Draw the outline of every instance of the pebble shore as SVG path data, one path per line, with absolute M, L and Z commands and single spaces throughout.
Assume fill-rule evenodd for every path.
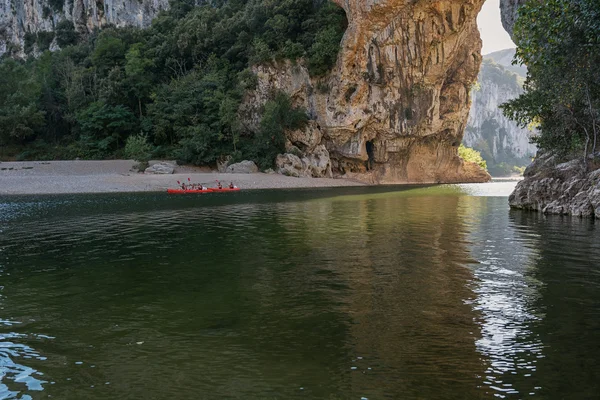
M 108 160 L 98 161 L 74 160 L 68 161 L 0 162 L 0 195 L 94 193 L 164 191 L 168 188 L 177 188 L 177 181 L 185 181 L 189 178 L 193 183 L 201 183 L 209 187 L 214 187 L 217 179 L 226 184 L 231 182 L 243 189 L 270 189 L 353 186 L 364 185 L 363 183 L 345 179 L 313 178 L 297 178 L 274 174 L 257 173 L 253 174 L 233 174 L 210 172 L 198 168 L 188 167 L 178 167 L 172 175 L 150 175 L 136 172 L 133 167 L 137 163 L 132 160 Z

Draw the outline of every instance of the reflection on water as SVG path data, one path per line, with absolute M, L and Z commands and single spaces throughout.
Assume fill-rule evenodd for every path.
M 493 184 L 394 189 L 364 188 L 239 193 L 211 196 L 179 197 L 151 194 L 92 196 L 13 197 L 0 199 L 0 399 L 34 399 L 51 397 L 63 399 L 286 398 L 360 399 L 403 398 L 452 399 L 505 397 L 590 398 L 600 389 L 595 379 L 600 350 L 596 335 L 600 326 L 600 237 L 593 222 L 509 212 L 506 199 L 506 188 Z

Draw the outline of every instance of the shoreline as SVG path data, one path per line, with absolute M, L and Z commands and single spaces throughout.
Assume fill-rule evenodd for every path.
M 258 173 L 246 174 L 223 173 L 208 171 L 204 168 L 181 166 L 177 167 L 174 174 L 159 175 L 139 173 L 132 168 L 138 163 L 132 160 L 103 160 L 97 161 L 76 160 L 68 161 L 0 162 L 0 195 L 83 194 L 149 192 L 162 192 L 170 188 L 177 188 L 177 181 L 187 181 L 188 177 L 194 183 L 200 183 L 210 187 L 215 186 L 215 181 L 219 180 L 225 185 L 232 182 L 242 189 L 282 189 L 357 186 L 369 186 L 365 183 L 343 178 L 298 178 L 275 174 Z

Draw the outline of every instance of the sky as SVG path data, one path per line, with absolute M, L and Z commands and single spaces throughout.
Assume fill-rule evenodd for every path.
M 499 5 L 499 0 L 486 0 L 477 19 L 479 29 L 483 43 L 482 55 L 485 55 L 500 50 L 516 47 L 507 33 L 502 26 L 501 21 Z

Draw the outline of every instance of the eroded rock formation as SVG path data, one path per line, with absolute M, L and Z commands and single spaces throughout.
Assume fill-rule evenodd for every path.
M 26 34 L 47 31 L 53 31 L 56 25 L 63 20 L 71 20 L 78 32 L 85 33 L 90 32 L 94 29 L 109 24 L 119 27 L 128 26 L 144 27 L 149 25 L 158 12 L 168 6 L 168 0 L 43 0 L 0 0 L 0 55 L 4 54 L 12 46 L 18 46 L 20 50 L 14 51 L 16 55 L 24 56 L 23 50 Z
M 476 24 L 476 17 L 484 0 L 416 0 L 335 0 L 346 12 L 349 23 L 334 70 L 326 78 L 312 79 L 301 64 L 282 63 L 254 68 L 259 76 L 259 88 L 248 95 L 241 112 L 246 128 L 256 128 L 261 106 L 270 96 L 273 89 L 282 89 L 292 95 L 296 104 L 306 107 L 314 122 L 308 130 L 289 134 L 290 145 L 298 148 L 310 174 L 331 174 L 332 169 L 338 174 L 378 183 L 421 182 L 477 182 L 489 180 L 489 175 L 474 164 L 466 164 L 457 156 L 457 149 L 462 139 L 470 106 L 470 89 L 476 78 L 481 60 L 481 42 Z M 6 52 L 11 43 L 22 46 L 27 32 L 51 31 L 62 19 L 72 20 L 77 31 L 84 32 L 108 24 L 146 26 L 159 11 L 168 6 L 168 0 L 65 0 L 60 9 L 53 9 L 49 0 L 0 0 L 0 54 Z
M 583 168 L 581 158 L 565 162 L 554 155 L 547 153 L 538 156 L 532 164 L 525 170 L 525 179 L 517 184 L 515 191 L 509 196 L 509 202 L 512 208 L 538 211 L 548 214 L 556 214 L 600 218 L 600 165 L 595 165 L 591 161 L 587 168 Z
M 289 137 L 292 143 L 309 155 L 310 151 L 304 143 L 318 137 L 329 153 L 334 171 L 343 175 L 377 183 L 422 182 L 479 182 L 489 180 L 489 175 L 477 166 L 463 163 L 456 153 L 462 139 L 470 107 L 470 89 L 476 78 L 481 60 L 481 43 L 475 19 L 483 2 L 479 0 L 409 2 L 402 0 L 361 1 L 357 0 L 337 1 L 347 12 L 349 26 L 341 44 L 337 65 L 328 78 L 311 79 L 303 65 L 282 64 L 256 67 L 255 71 L 259 78 L 258 88 L 248 95 L 241 112 L 248 128 L 257 125 L 260 105 L 264 103 L 273 89 L 283 90 L 292 96 L 296 104 L 306 106 L 320 133 L 309 132 L 310 138 Z

